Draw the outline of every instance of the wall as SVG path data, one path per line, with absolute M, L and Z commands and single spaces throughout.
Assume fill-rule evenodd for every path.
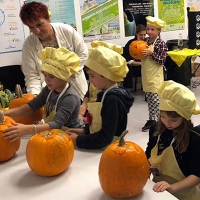
M 21 52 L 14 52 L 16 53 L 12 53 L 0 54 L 0 67 L 3 66 L 12 65 L 21 64 Z M 119 45 L 124 46 L 128 40 L 129 40 L 133 37 L 124 37 L 124 32 L 123 17 L 123 13 L 122 0 L 118 0 L 119 8 L 120 8 L 119 12 L 120 20 L 120 39 L 110 40 L 108 40 L 109 43 L 113 43 Z M 177 39 L 179 33 L 182 33 L 183 37 L 183 39 L 186 39 L 188 34 L 187 23 L 187 12 L 186 5 L 187 0 L 185 0 L 185 14 L 186 28 L 183 30 L 179 30 L 167 32 L 162 32 L 161 34 L 161 38 L 165 41 L 172 39 Z M 80 0 L 74 0 L 75 6 L 75 10 L 76 16 L 80 16 L 79 1 Z M 77 20 L 77 28 L 78 32 L 82 35 L 81 20 Z M 155 6 L 154 11 L 155 9 L 155 16 L 158 16 L 157 9 L 157 1 L 154 1 Z M 27 27 L 25 27 L 25 33 L 27 37 L 29 35 L 29 31 Z M 90 45 L 91 44 L 87 43 L 87 46 L 90 47 Z

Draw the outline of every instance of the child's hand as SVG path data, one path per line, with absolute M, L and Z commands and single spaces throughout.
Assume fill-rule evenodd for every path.
M 74 146 L 76 146 L 76 140 L 78 136 L 76 133 L 68 132 L 66 133 L 69 135 L 73 142 Z
M 164 192 L 162 191 L 168 190 L 169 191 L 171 187 L 171 185 L 164 181 L 159 181 L 161 182 L 157 182 L 153 187 L 153 190 L 156 192 Z
M 143 49 L 142 54 L 145 56 L 152 55 L 153 53 L 153 51 L 149 48 L 144 50 Z
M 18 123 L 14 123 L 10 122 L 15 126 L 6 129 L 3 131 L 3 135 L 4 139 L 9 140 L 9 142 L 11 142 L 15 141 L 25 135 L 29 133 L 30 133 L 30 127 L 31 129 L 32 125 L 26 125 Z

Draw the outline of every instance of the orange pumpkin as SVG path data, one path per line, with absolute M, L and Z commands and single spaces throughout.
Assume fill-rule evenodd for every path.
M 25 104 L 32 100 L 34 97 L 35 99 L 35 95 L 31 94 L 23 94 L 19 85 L 16 85 L 16 89 L 15 92 L 17 97 L 11 101 L 9 105 L 9 109 L 15 108 Z M 13 118 L 17 123 L 28 124 L 32 124 L 37 122 L 38 121 L 42 120 L 42 119 L 44 112 L 44 108 L 42 108 L 37 111 L 36 112 L 26 116 L 22 116 L 14 117 Z
M 13 157 L 18 149 L 19 149 L 20 145 L 20 139 L 17 140 L 13 142 L 9 142 L 9 141 L 4 139 L 3 136 L 3 131 L 8 128 L 14 126 L 10 123 L 12 122 L 16 122 L 13 119 L 7 116 L 4 116 L 4 115 L 3 111 L 0 111 L 0 162 L 8 160 Z
M 131 56 L 135 59 L 141 60 L 142 59 L 146 57 L 142 54 L 142 51 L 148 48 L 148 46 L 146 42 L 141 40 L 135 40 L 137 41 L 133 41 L 130 45 L 129 48 L 129 52 Z
M 70 165 L 73 159 L 74 155 L 74 147 L 73 142 L 69 136 L 69 135 L 64 132 L 64 131 L 57 129 L 51 129 L 53 130 L 44 131 L 39 133 L 32 136 L 28 142 L 26 149 L 26 156 L 27 162 L 32 171 L 33 171 L 37 174 L 43 176 L 54 176 L 59 174 L 65 171 Z
M 119 142 L 115 142 L 111 144 L 106 148 L 101 157 L 99 165 L 99 178 L 100 184 L 104 192 L 108 195 L 114 198 L 120 198 L 122 199 L 131 198 L 137 195 L 141 192 L 145 185 L 148 179 L 149 175 L 149 166 L 148 161 L 144 152 L 140 146 L 132 142 L 128 141 L 125 142 L 123 138 L 128 131 L 124 131 L 120 137 Z

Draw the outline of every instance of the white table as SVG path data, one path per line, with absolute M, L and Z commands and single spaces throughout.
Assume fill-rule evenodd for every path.
M 113 200 L 113 198 L 108 197 L 102 190 L 99 182 L 98 175 L 98 166 L 100 158 L 102 151 L 98 150 L 83 151 L 78 149 L 75 150 L 75 154 L 74 159 L 68 170 L 61 174 L 57 176 L 53 177 L 41 177 L 32 172 L 29 167 L 26 161 L 25 153 L 26 145 L 28 139 L 22 139 L 21 145 L 19 150 L 16 156 L 10 160 L 6 162 L 0 163 L 0 200 L 17 200 L 15 199 L 23 200 Z M 167 192 L 159 193 L 155 193 L 152 189 L 154 183 L 149 179 L 141 194 L 131 199 L 136 200 L 175 200 L 176 198 Z

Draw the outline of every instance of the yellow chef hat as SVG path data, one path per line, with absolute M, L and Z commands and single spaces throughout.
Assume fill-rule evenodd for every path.
M 52 14 L 50 10 L 48 10 L 49 18 L 51 19 L 52 18 Z
M 105 77 L 106 78 L 115 82 L 122 82 L 128 72 L 128 68 L 126 62 L 126 60 L 120 54 L 116 52 L 111 49 L 104 46 L 97 46 L 97 47 L 90 50 L 89 53 L 88 59 L 85 61 L 85 65 L 92 70 Z
M 53 75 L 58 78 L 63 79 L 61 80 L 67 81 L 70 76 L 77 73 L 80 69 L 80 60 L 78 56 L 73 52 L 70 51 L 62 47 L 57 49 L 50 47 L 46 47 L 46 48 L 42 50 L 40 54 L 42 62 L 42 66 L 41 70 Z
M 192 115 L 193 114 L 198 115 L 196 114 L 200 114 L 200 108 L 198 104 L 197 103 L 194 93 L 189 89 L 183 85 L 175 82 L 173 81 L 165 81 L 161 86 L 158 91 L 158 94 L 160 98 L 160 104 L 159 109 L 165 111 L 174 111 L 178 113 L 179 115 L 188 120 L 190 120 Z
M 157 28 L 164 28 L 166 26 L 166 22 L 158 18 L 150 16 L 148 16 L 146 17 L 147 23 L 148 24 L 150 24 L 156 27 Z
M 103 42 L 105 41 L 95 41 L 91 42 L 92 49 L 93 48 L 94 48 L 98 46 L 103 46 L 113 50 L 114 51 L 120 54 L 123 54 L 123 48 L 120 46 L 114 44 Z

